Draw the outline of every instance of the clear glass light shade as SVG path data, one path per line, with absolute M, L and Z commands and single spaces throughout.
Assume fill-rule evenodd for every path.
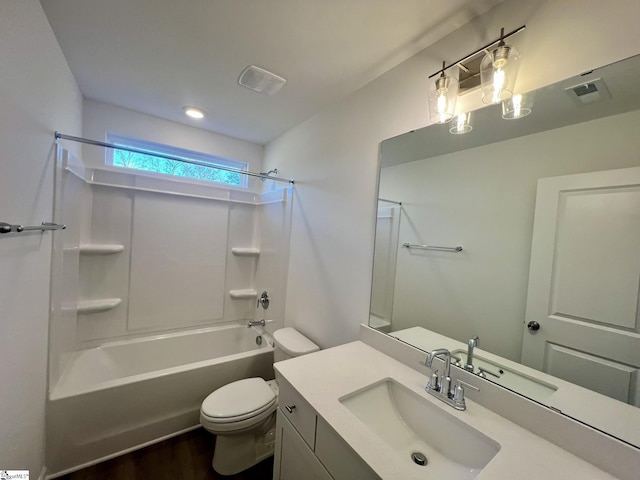
M 486 54 L 481 63 L 480 69 L 482 94 L 483 102 L 487 104 L 493 104 L 498 103 L 512 96 L 515 83 L 519 67 L 520 56 L 518 52 L 514 47 L 507 45 L 498 46 L 498 47 Z
M 432 123 L 445 123 L 451 120 L 454 116 L 455 108 L 459 85 L 458 80 L 452 76 L 444 75 L 434 80 L 430 79 L 428 94 L 428 99 L 430 115 L 430 119 Z
M 461 113 L 457 115 L 451 120 L 449 132 L 452 134 L 465 134 L 471 132 L 473 128 L 471 124 L 471 115 L 470 111 L 465 113 Z
M 515 119 L 522 118 L 530 114 L 532 111 L 534 96 L 534 92 L 529 92 L 531 93 L 513 95 L 511 98 L 507 99 L 502 102 L 502 119 Z

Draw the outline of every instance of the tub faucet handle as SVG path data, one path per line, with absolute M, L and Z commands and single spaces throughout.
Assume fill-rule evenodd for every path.
M 256 308 L 259 308 L 261 305 L 264 310 L 268 309 L 270 301 L 270 299 L 269 295 L 267 291 L 263 291 L 261 295 L 258 299 Z

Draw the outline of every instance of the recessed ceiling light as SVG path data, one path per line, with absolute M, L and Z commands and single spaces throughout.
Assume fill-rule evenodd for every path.
M 194 107 L 188 106 L 184 106 L 183 109 L 186 115 L 187 115 L 192 118 L 196 119 L 200 119 L 204 118 L 205 114 L 201 109 Z

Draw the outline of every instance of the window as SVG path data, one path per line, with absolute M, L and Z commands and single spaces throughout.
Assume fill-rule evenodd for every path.
M 132 148 L 150 153 L 148 154 L 131 152 L 118 149 L 108 149 L 106 163 L 112 166 L 139 170 L 185 178 L 189 178 L 247 188 L 247 176 L 240 173 L 223 170 L 215 166 L 229 167 L 239 170 L 247 171 L 248 165 L 247 163 L 222 158 L 202 153 L 115 134 L 107 133 L 107 142 L 120 146 Z M 153 155 L 154 153 L 180 158 L 186 161 L 161 158 Z M 210 166 L 195 165 L 187 162 L 191 160 L 211 164 Z

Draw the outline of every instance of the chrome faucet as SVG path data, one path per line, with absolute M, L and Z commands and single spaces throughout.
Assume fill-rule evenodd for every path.
M 437 374 L 437 370 L 433 373 L 431 379 L 427 385 L 427 391 L 429 392 L 434 390 L 441 394 L 448 394 L 450 389 L 451 380 L 450 376 L 451 354 L 449 350 L 443 348 L 434 350 L 428 353 L 425 365 L 431 369 L 433 360 L 436 356 L 445 355 L 445 371 L 439 378 Z
M 474 350 L 479 344 L 479 336 L 474 336 L 468 340 L 468 346 L 467 357 L 466 362 L 464 366 L 464 369 L 472 373 L 474 372 L 473 359 L 474 354 Z
M 439 376 L 437 368 L 432 374 L 425 388 L 426 392 L 432 395 L 456 409 L 462 411 L 466 409 L 466 404 L 464 396 L 464 385 L 478 391 L 478 388 L 459 379 L 455 383 L 455 387 L 451 387 L 452 380 L 450 375 L 451 359 L 451 354 L 448 349 L 436 349 L 429 352 L 424 365 L 431 369 L 433 360 L 437 356 L 445 355 L 445 372 Z

